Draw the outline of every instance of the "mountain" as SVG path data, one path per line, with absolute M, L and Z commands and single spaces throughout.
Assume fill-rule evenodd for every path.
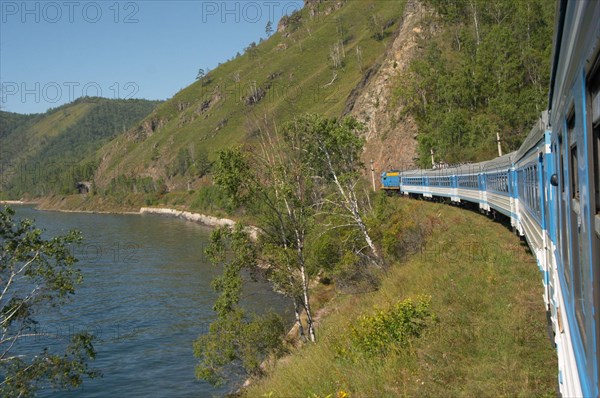
M 355 105 L 362 91 L 379 72 L 385 61 L 386 54 L 403 26 L 404 1 L 361 0 L 357 1 L 307 1 L 303 9 L 282 19 L 275 34 L 258 44 L 250 43 L 245 52 L 208 73 L 204 77 L 177 93 L 169 100 L 159 106 L 133 129 L 115 139 L 100 150 L 100 163 L 95 178 L 98 188 L 107 192 L 146 191 L 151 181 L 166 191 L 186 191 L 190 188 L 198 189 L 209 182 L 203 176 L 219 150 L 231 146 L 256 144 L 259 131 L 267 126 L 271 128 L 301 113 L 319 113 L 329 117 L 336 117 L 359 111 Z
M 224 200 L 211 184 L 211 167 L 220 149 L 241 145 L 250 150 L 259 143 L 260 130 L 276 128 L 300 113 L 318 113 L 328 117 L 354 116 L 366 125 L 364 160 L 369 177 L 389 168 L 431 167 L 432 151 L 436 162 L 446 163 L 482 160 L 495 156 L 497 131 L 505 151 L 516 148 L 545 105 L 552 34 L 553 6 L 542 0 L 518 1 L 459 0 L 452 2 L 436 0 L 305 0 L 304 8 L 280 20 L 276 33 L 258 43 L 250 43 L 244 51 L 211 71 L 199 74 L 199 79 L 155 107 L 146 109 L 91 135 L 77 133 L 68 126 L 78 123 L 84 125 L 93 100 L 80 101 L 40 116 L 2 115 L 2 161 L 11 165 L 11 173 L 4 173 L 2 189 L 13 197 L 71 193 L 75 181 L 93 181 L 93 195 L 72 197 L 62 203 L 50 202 L 48 206 L 93 210 L 136 209 L 143 205 L 182 206 L 211 213 L 223 209 Z M 35 174 L 31 167 L 47 171 L 56 159 L 73 161 L 77 165 L 69 177 L 52 178 L 39 185 L 13 178 L 19 164 L 25 177 Z
M 23 195 L 34 197 L 55 193 L 62 194 L 74 193 L 76 180 L 89 178 L 94 173 L 97 162 L 95 155 L 97 150 L 112 139 L 126 131 L 152 111 L 159 102 L 143 100 L 115 100 L 91 97 L 85 97 L 68 104 L 50 110 L 43 114 L 23 115 L 0 111 L 0 137 L 2 144 L 0 156 L 2 176 L 0 183 L 0 198 L 19 198 Z

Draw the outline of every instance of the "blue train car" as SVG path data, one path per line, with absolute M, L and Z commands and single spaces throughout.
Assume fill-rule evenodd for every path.
M 417 170 L 382 173 L 382 189 L 407 195 L 446 199 L 455 203 L 468 202 L 477 205 L 481 211 L 502 214 L 509 218 L 514 229 L 525 238 L 537 260 L 544 285 L 544 297 L 553 331 L 558 359 L 558 379 L 560 392 L 564 397 L 582 396 L 596 397 L 600 395 L 600 115 L 600 0 L 561 0 L 558 4 L 552 62 L 552 71 L 548 111 L 542 114 L 519 150 L 486 162 L 438 170 Z
M 554 49 L 549 104 L 550 137 L 548 141 L 553 163 L 553 172 L 550 177 L 548 193 L 548 212 L 553 221 L 550 226 L 551 278 L 554 295 L 550 301 L 558 351 L 561 389 L 567 396 L 598 396 L 600 392 L 599 384 L 600 292 L 600 203 L 599 184 L 600 168 L 598 159 L 600 141 L 600 1 L 561 1 L 559 10 Z

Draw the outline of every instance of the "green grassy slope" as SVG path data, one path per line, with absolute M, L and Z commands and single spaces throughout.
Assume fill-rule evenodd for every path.
M 542 296 L 543 288 L 535 260 L 524 244 L 504 226 L 476 213 L 445 205 L 395 198 L 387 202 L 391 225 L 400 219 L 405 230 L 410 225 L 428 226 L 431 234 L 421 251 L 387 271 L 380 290 L 362 294 L 339 295 L 326 306 L 326 315 L 317 331 L 318 343 L 296 351 L 278 363 L 266 378 L 257 381 L 245 394 L 249 397 L 344 397 L 344 393 L 351 397 L 446 397 L 555 396 L 557 365 L 555 352 L 547 335 Z M 429 296 L 436 321 L 428 326 L 420 337 L 410 339 L 408 345 L 389 343 L 385 352 L 369 354 L 357 348 L 352 341 L 352 332 L 366 315 L 370 316 L 407 298 L 415 298 L 421 295 Z
M 185 190 L 189 180 L 194 188 L 201 184 L 193 172 L 176 173 L 172 171 L 180 153 L 184 151 L 193 164 L 198 153 L 206 153 L 210 161 L 214 160 L 216 152 L 220 149 L 234 145 L 252 143 L 259 127 L 265 123 L 280 123 L 300 113 L 316 112 L 330 116 L 342 115 L 349 94 L 380 59 L 402 16 L 404 1 L 361 0 L 348 2 L 338 10 L 328 10 L 332 3 L 326 2 L 314 18 L 305 9 L 291 18 L 286 31 L 275 34 L 244 54 L 216 68 L 203 79 L 178 92 L 174 97 L 160 106 L 136 128 L 102 148 L 100 157 L 104 159 L 95 178 L 100 187 L 106 187 L 117 174 L 131 178 L 150 177 L 155 181 L 164 180 L 172 191 Z M 376 24 L 385 29 L 382 39 L 373 38 L 373 16 Z M 339 52 L 340 64 L 335 66 L 330 55 Z M 261 98 L 253 104 L 249 97 L 258 92 Z
M 0 113 L 0 125 L 9 127 L 2 135 L 2 178 L 0 182 L 0 198 L 18 198 L 24 195 L 32 197 L 54 193 L 69 193 L 73 191 L 75 179 L 85 178 L 82 172 L 85 168 L 90 178 L 95 169 L 94 155 L 100 147 L 119 134 L 124 132 L 154 109 L 158 102 L 142 100 L 112 100 L 100 98 L 82 98 L 73 102 L 51 110 L 43 114 L 16 117 L 6 112 Z

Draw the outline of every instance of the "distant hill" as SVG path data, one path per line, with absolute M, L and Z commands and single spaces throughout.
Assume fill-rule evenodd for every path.
M 19 198 L 24 195 L 33 197 L 57 193 L 63 194 L 74 193 L 76 179 L 92 178 L 97 162 L 95 155 L 97 150 L 105 144 L 130 128 L 154 109 L 160 102 L 143 100 L 115 100 L 100 98 L 81 98 L 73 102 L 48 111 L 44 114 L 22 115 L 6 112 L 0 112 L 0 138 L 1 142 L 0 159 L 1 165 L 0 198 Z
M 0 111 L 0 140 L 9 136 L 15 131 L 20 129 L 28 125 L 32 121 L 40 115 L 36 114 L 29 114 L 27 115 L 2 111 Z

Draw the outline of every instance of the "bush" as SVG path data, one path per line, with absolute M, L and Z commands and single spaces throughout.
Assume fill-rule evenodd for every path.
M 369 355 L 380 355 L 392 349 L 406 349 L 410 344 L 411 339 L 420 337 L 424 329 L 436 318 L 430 309 L 431 296 L 420 296 L 415 299 L 407 299 L 399 302 L 387 310 L 379 310 L 373 315 L 359 316 L 355 326 L 350 327 L 350 339 L 352 348 L 356 351 Z

